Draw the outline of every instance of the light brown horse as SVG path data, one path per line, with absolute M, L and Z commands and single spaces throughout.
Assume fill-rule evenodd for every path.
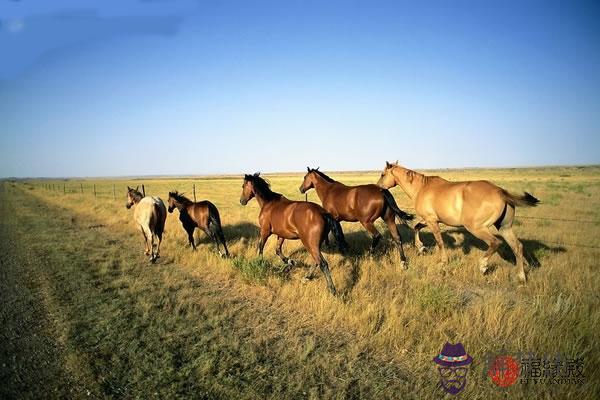
M 305 193 L 308 189 L 314 188 L 323 206 L 337 221 L 360 222 L 367 231 L 372 235 L 371 251 L 372 253 L 382 237 L 374 224 L 378 218 L 382 218 L 386 223 L 393 239 L 397 245 L 400 252 L 402 267 L 407 267 L 401 236 L 395 222 L 396 216 L 406 225 L 406 221 L 413 220 L 413 216 L 399 209 L 392 195 L 387 189 L 383 189 L 374 184 L 349 186 L 336 181 L 317 169 L 307 168 L 307 172 L 299 189 L 301 193 Z
M 179 211 L 179 218 L 188 236 L 189 243 L 193 250 L 196 250 L 196 245 L 194 241 L 193 234 L 196 227 L 200 229 L 210 238 L 215 242 L 219 255 L 229 257 L 229 254 L 224 235 L 222 230 L 220 216 L 218 210 L 214 204 L 207 200 L 198 202 L 194 202 L 176 191 L 168 193 L 168 210 L 171 214 L 176 207 Z M 220 245 L 221 243 L 224 249 L 224 253 L 221 252 Z
M 444 246 L 438 223 L 456 227 L 463 226 L 476 237 L 484 241 L 489 247 L 479 262 L 480 272 L 486 273 L 489 259 L 495 253 L 501 242 L 492 232 L 490 228 L 495 227 L 511 248 L 517 260 L 518 277 L 521 282 L 526 282 L 525 260 L 523 254 L 523 247 L 512 229 L 516 206 L 534 206 L 540 201 L 527 192 L 522 196 L 514 195 L 488 181 L 450 182 L 438 176 L 427 176 L 394 164 L 387 162 L 378 182 L 379 187 L 389 188 L 399 185 L 414 203 L 417 215 L 423 220 L 415 226 L 415 244 L 421 253 L 425 250 L 419 236 L 420 229 L 427 226 L 433 231 L 443 263 L 447 263 L 448 259 Z
M 160 256 L 160 245 L 162 240 L 162 236 L 166 219 L 166 209 L 162 200 L 158 197 L 146 196 L 145 198 L 138 190 L 139 186 L 134 189 L 128 186 L 127 199 L 126 206 L 128 209 L 134 206 L 134 219 L 139 225 L 144 237 L 145 245 L 145 254 L 150 256 L 150 262 L 155 262 Z M 155 235 L 158 241 L 155 252 Z
M 240 198 L 240 203 L 245 206 L 251 198 L 256 197 L 261 210 L 259 216 L 260 236 L 258 254 L 262 255 L 264 246 L 270 235 L 274 234 L 278 236 L 276 253 L 284 263 L 291 263 L 289 259 L 282 254 L 282 246 L 285 240 L 291 240 L 300 239 L 304 246 L 308 250 L 316 265 L 320 267 L 326 279 L 328 288 L 335 296 L 336 290 L 331 277 L 328 265 L 321 252 L 320 248 L 322 243 L 330 231 L 332 231 L 338 244 L 344 241 L 341 226 L 337 221 L 320 206 L 311 202 L 293 201 L 278 193 L 272 191 L 268 183 L 257 173 L 253 175 L 245 175 Z M 306 278 L 312 277 L 313 267 Z

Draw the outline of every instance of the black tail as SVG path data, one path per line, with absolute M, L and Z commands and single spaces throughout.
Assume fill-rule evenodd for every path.
M 324 237 L 326 237 L 331 230 L 334 236 L 340 252 L 345 253 L 348 251 L 348 246 L 346 241 L 344 235 L 341 225 L 338 221 L 334 219 L 332 215 L 328 213 L 324 213 L 323 216 L 325 220 L 326 224 L 326 228 L 324 232 Z
M 521 196 L 514 195 L 510 193 L 505 190 L 502 190 L 502 193 L 504 200 L 513 206 L 535 206 L 541 201 L 536 198 L 530 194 L 526 192 Z
M 388 189 L 382 189 L 383 197 L 384 197 L 385 205 L 391 209 L 402 222 L 402 223 L 407 224 L 407 222 L 413 220 L 414 215 L 405 212 L 400 209 L 397 204 L 393 196 Z
M 224 247 L 226 255 L 229 254 L 226 243 L 224 235 L 222 229 L 220 217 L 218 210 L 215 205 L 209 202 L 208 204 L 209 214 L 209 228 Z

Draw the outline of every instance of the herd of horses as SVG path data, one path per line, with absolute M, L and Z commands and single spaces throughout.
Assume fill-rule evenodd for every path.
M 360 222 L 372 237 L 370 251 L 374 251 L 382 236 L 373 224 L 380 218 L 385 222 L 400 253 L 402 267 L 407 268 L 402 239 L 396 223 L 396 219 L 408 227 L 414 216 L 401 210 L 388 189 L 399 186 L 413 202 L 418 221 L 413 227 L 415 234 L 415 245 L 419 253 L 426 251 L 420 238 L 420 230 L 426 226 L 433 232 L 443 265 L 449 261 L 440 232 L 439 223 L 455 227 L 463 227 L 489 246 L 479 261 L 480 271 L 486 274 L 489 260 L 501 243 L 494 233 L 500 233 L 515 254 L 518 280 L 526 282 L 526 262 L 523 255 L 523 246 L 512 230 L 516 206 L 535 206 L 540 201 L 527 192 L 520 196 L 514 195 L 488 181 L 451 182 L 437 176 L 428 176 L 387 161 L 377 184 L 350 186 L 334 180 L 319 170 L 309 168 L 299 188 L 301 194 L 314 188 L 322 204 L 291 200 L 271 189 L 270 184 L 257 173 L 244 175 L 240 203 L 244 206 L 254 197 L 260 206 L 258 255 L 262 256 L 265 243 L 272 234 L 278 237 L 276 253 L 285 264 L 293 265 L 293 261 L 282 253 L 284 240 L 300 240 L 315 262 L 306 278 L 311 278 L 317 265 L 321 270 L 331 293 L 336 293 L 327 262 L 321 252 L 321 246 L 332 234 L 340 251 L 345 255 L 348 248 L 340 222 Z M 191 247 L 196 250 L 193 233 L 197 227 L 213 240 L 221 257 L 229 255 L 218 209 L 209 201 L 194 202 L 176 191 L 168 193 L 168 209 L 159 197 L 143 196 L 138 190 L 128 187 L 126 208 L 134 207 L 134 219 L 140 227 L 145 241 L 145 252 L 153 263 L 158 258 L 167 214 L 177 210 Z

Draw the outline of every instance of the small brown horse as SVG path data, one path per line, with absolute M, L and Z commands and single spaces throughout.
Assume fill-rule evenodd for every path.
M 407 221 L 412 220 L 413 216 L 399 209 L 392 195 L 387 189 L 383 189 L 374 184 L 370 184 L 354 186 L 348 186 L 336 181 L 317 169 L 307 168 L 307 172 L 299 189 L 302 194 L 314 187 L 323 206 L 337 221 L 360 222 L 363 226 L 372 236 L 371 253 L 382 237 L 374 224 L 378 218 L 382 218 L 386 223 L 393 239 L 397 245 L 400 252 L 402 267 L 407 268 L 406 259 L 403 249 L 401 236 L 395 223 L 396 215 L 405 225 Z
M 160 257 L 160 245 L 162 240 L 162 236 L 166 219 L 166 209 L 162 200 L 158 197 L 146 196 L 145 198 L 138 190 L 139 186 L 134 189 L 128 186 L 127 199 L 126 207 L 129 209 L 134 205 L 134 219 L 139 225 L 144 237 L 145 245 L 145 254 L 150 256 L 150 262 L 154 262 Z M 155 235 L 158 240 L 155 252 Z
M 417 215 L 423 220 L 415 226 L 415 244 L 421 253 L 425 250 L 419 236 L 419 230 L 426 226 L 432 230 L 442 257 L 442 263 L 447 263 L 448 259 L 438 224 L 439 222 L 456 227 L 463 226 L 476 237 L 484 241 L 489 247 L 478 263 L 481 273 L 486 273 L 489 258 L 495 253 L 501 242 L 490 230 L 494 226 L 511 248 L 516 257 L 519 280 L 524 283 L 526 279 L 525 262 L 523 254 L 523 246 L 514 233 L 512 229 L 516 206 L 534 206 L 540 201 L 525 191 L 524 196 L 516 196 L 488 181 L 450 182 L 438 176 L 427 176 L 399 166 L 397 162 L 393 165 L 387 162 L 378 182 L 379 187 L 389 188 L 399 185 L 414 202 Z
M 259 215 L 260 237 L 258 252 L 262 256 L 264 246 L 270 235 L 274 234 L 278 236 L 276 253 L 284 263 L 290 263 L 289 259 L 282 254 L 282 246 L 285 240 L 291 240 L 300 239 L 311 255 L 316 265 L 318 265 L 325 276 L 328 288 L 334 295 L 336 291 L 330 273 L 328 265 L 319 248 L 331 229 L 339 245 L 344 242 L 341 226 L 337 221 L 320 206 L 312 202 L 292 201 L 280 194 L 272 191 L 268 183 L 257 173 L 253 175 L 245 175 L 240 198 L 240 204 L 245 205 L 255 196 L 261 209 Z M 312 277 L 313 267 L 307 277 Z
M 176 191 L 168 193 L 168 210 L 171 214 L 176 207 L 179 211 L 179 217 L 184 229 L 188 235 L 189 242 L 193 250 L 196 250 L 196 245 L 193 237 L 193 233 L 196 228 L 200 229 L 217 244 L 217 250 L 221 256 L 229 257 L 229 254 L 224 235 L 222 230 L 220 216 L 218 210 L 214 204 L 209 201 L 194 202 Z M 220 249 L 220 244 L 222 244 L 224 249 L 224 255 Z

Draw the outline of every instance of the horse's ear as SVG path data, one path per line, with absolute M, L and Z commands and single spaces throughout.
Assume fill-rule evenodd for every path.
M 399 160 L 396 160 L 395 165 L 398 166 L 399 164 Z
M 138 191 L 139 187 L 139 185 L 137 186 L 136 187 L 135 191 Z
M 255 177 L 259 177 L 260 176 L 260 172 L 255 172 L 254 175 Z
M 316 170 L 318 171 L 320 167 L 317 167 Z
M 388 169 L 392 167 L 392 163 L 391 165 L 386 159 L 386 169 Z
M 127 187 L 128 191 L 131 191 L 131 189 L 128 185 Z
M 310 166 L 309 168 L 307 165 L 307 172 L 311 172 Z

